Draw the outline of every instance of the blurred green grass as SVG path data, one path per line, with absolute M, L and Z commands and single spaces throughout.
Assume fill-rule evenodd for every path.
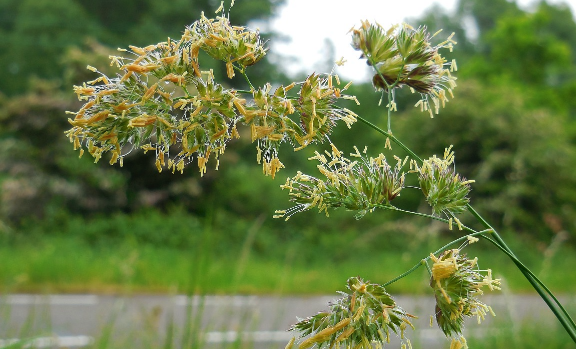
M 209 224 L 175 209 L 171 214 L 162 214 L 154 211 L 133 215 L 120 215 L 92 220 L 70 217 L 58 232 L 41 233 L 50 227 L 39 224 L 25 234 L 21 232 L 2 235 L 0 242 L 0 255 L 3 261 L 0 270 L 0 281 L 7 292 L 118 293 L 154 293 L 177 292 L 213 294 L 248 293 L 253 294 L 331 294 L 342 289 L 348 277 L 359 276 L 374 282 L 383 283 L 399 275 L 449 241 L 449 236 L 438 234 L 423 235 L 417 226 L 415 235 L 396 236 L 392 234 L 370 243 L 362 243 L 335 238 L 326 243 L 321 240 L 314 244 L 300 238 L 279 240 L 278 234 L 272 234 L 259 218 L 249 224 L 244 220 L 230 220 L 221 224 Z M 576 273 L 566 273 L 576 264 L 576 253 L 570 245 L 554 244 L 547 247 L 517 238 L 511 233 L 503 233 L 504 237 L 523 262 L 537 274 L 554 293 L 574 293 L 576 283 Z M 531 292 L 531 287 L 508 259 L 488 243 L 481 240 L 463 250 L 471 257 L 478 257 L 480 268 L 492 269 L 495 276 L 503 279 L 506 287 L 517 293 Z M 424 267 L 411 275 L 387 287 L 391 293 L 421 294 L 427 292 L 429 278 Z
M 469 348 L 479 348 L 502 349 L 514 348 L 531 349 L 538 349 L 544 347 L 548 349 L 565 349 L 574 348 L 574 343 L 560 324 L 554 321 L 548 322 L 534 321 L 534 319 L 528 319 L 517 322 L 510 321 L 507 318 L 506 321 L 497 321 L 497 329 L 487 330 L 482 330 L 480 325 L 476 334 L 467 336 L 467 341 Z M 573 307 L 568 309 L 570 313 L 573 313 Z

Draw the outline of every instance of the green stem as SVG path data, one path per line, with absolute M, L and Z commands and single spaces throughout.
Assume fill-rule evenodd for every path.
M 378 205 L 375 207 L 380 208 L 399 212 L 413 215 L 421 217 L 436 220 L 448 224 L 450 221 L 444 218 L 428 214 L 411 211 L 401 209 L 392 205 Z M 461 224 L 462 229 L 473 234 L 469 234 L 469 235 L 490 233 L 493 232 L 493 228 L 489 228 L 481 231 L 477 231 L 471 228 Z M 465 239 L 468 235 L 458 239 L 454 241 L 460 241 L 460 239 Z M 453 243 L 451 242 L 449 245 Z
M 186 98 L 190 98 L 191 96 L 188 90 L 187 91 L 187 87 L 183 85 L 182 88 L 186 94 Z
M 241 68 L 234 64 L 233 63 L 233 68 L 240 72 L 243 76 L 246 81 L 252 90 L 256 90 L 255 89 L 246 73 L 245 74 L 245 69 Z
M 393 98 L 393 89 L 399 84 L 400 76 L 404 68 L 403 64 L 395 82 L 391 84 L 388 83 L 380 71 L 376 67 L 375 63 L 372 59 L 372 56 L 368 52 L 364 52 L 370 64 L 376 72 L 386 86 L 387 94 L 388 98 L 387 119 L 387 128 L 390 135 L 392 134 L 391 127 L 391 114 L 393 106 L 392 104 L 394 99 Z
M 392 103 L 393 99 L 392 94 L 392 88 L 386 83 L 388 90 L 388 98 L 389 104 L 388 102 L 387 121 L 388 133 L 391 134 L 392 134 L 391 127 L 391 121 Z
M 472 233 L 455 240 L 449 243 L 432 254 L 437 254 L 445 250 L 449 247 L 466 239 L 470 236 L 474 236 L 479 235 L 492 243 L 505 254 L 509 256 L 519 269 L 525 276 L 548 306 L 574 341 L 576 342 L 576 325 L 561 303 L 542 281 L 537 278 L 535 274 L 520 261 L 505 244 L 496 231 L 490 225 L 487 230 L 480 231 L 476 231 L 466 226 L 462 225 L 462 229 Z M 448 220 L 436 216 L 400 209 L 390 205 L 385 206 L 377 206 L 385 209 L 392 210 L 417 216 L 437 220 L 448 224 Z M 393 283 L 410 274 L 416 270 L 427 261 L 431 257 L 427 257 L 421 261 L 409 270 L 401 275 L 384 284 L 386 286 Z M 495 240 L 488 237 L 486 233 L 494 235 Z M 501 239 L 502 243 L 497 242 L 497 239 Z
M 375 130 L 385 136 L 389 138 L 396 144 L 409 154 L 412 158 L 422 162 L 422 159 L 410 149 L 401 142 L 394 136 L 390 133 L 383 130 L 374 124 L 360 116 L 357 116 L 357 119 Z
M 427 264 L 427 261 L 432 257 L 428 256 L 423 259 L 406 272 L 391 280 L 381 285 L 385 287 L 405 277 L 410 274 L 416 270 L 421 266 Z M 461 242 L 468 239 L 468 237 L 473 236 L 482 235 L 488 232 L 488 229 L 483 231 L 475 232 L 464 236 L 460 238 L 456 239 L 445 245 L 433 253 L 435 255 L 440 253 L 444 251 L 449 247 L 453 245 Z M 402 211 L 408 213 L 414 213 L 416 212 Z M 420 216 L 420 214 L 416 214 Z
M 520 268 L 524 270 L 528 273 L 533 277 L 537 278 L 535 274 L 530 270 L 520 261 L 512 254 L 506 250 L 499 244 L 496 241 L 485 235 L 482 235 L 482 237 L 493 244 L 498 248 L 516 263 Z M 548 293 L 549 293 L 555 302 L 555 303 L 560 304 L 558 300 L 544 284 L 538 279 L 537 279 L 540 283 L 541 287 Z
M 413 272 L 419 268 L 420 266 L 425 265 L 428 257 L 424 259 L 423 259 L 418 263 L 415 265 L 410 269 L 402 274 L 387 282 L 381 285 L 384 287 L 385 287 L 405 277 Z

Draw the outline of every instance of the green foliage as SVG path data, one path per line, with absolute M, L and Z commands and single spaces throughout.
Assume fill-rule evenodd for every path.
M 460 0 L 457 6 L 458 10 L 456 15 L 460 18 L 465 18 L 467 15 L 472 17 L 480 33 L 485 33 L 493 28 L 500 17 L 517 14 L 522 12 L 514 1 L 498 0 L 491 1 L 490 6 L 486 6 L 486 3 L 481 0 Z
M 128 289 L 145 292 L 185 291 L 193 275 L 198 275 L 194 268 L 202 266 L 201 277 L 208 282 L 202 290 L 211 293 L 247 292 L 262 294 L 329 294 L 343 287 L 342 282 L 352 275 L 363 275 L 370 280 L 388 280 L 404 271 L 433 249 L 451 240 L 451 236 L 439 235 L 435 227 L 414 222 L 390 222 L 366 228 L 358 228 L 369 216 L 359 221 L 352 220 L 348 227 L 335 232 L 325 225 L 310 223 L 311 219 L 325 220 L 322 215 L 306 217 L 305 221 L 315 226 L 306 230 L 294 226 L 300 217 L 296 216 L 288 224 L 271 225 L 271 219 L 261 223 L 257 218 L 233 217 L 222 212 L 215 215 L 213 220 L 190 216 L 184 209 L 173 208 L 168 214 L 147 210 L 134 214 L 117 214 L 90 219 L 80 217 L 62 216 L 46 220 L 29 222 L 23 228 L 0 234 L 0 252 L 6 261 L 0 273 L 0 281 L 13 292 L 42 292 L 48 290 L 67 292 L 122 292 Z M 576 274 L 566 273 L 576 261 L 574 248 L 563 244 L 558 250 L 551 246 L 526 246 L 525 241 L 518 236 L 509 241 L 523 261 L 534 268 L 551 289 L 570 293 L 576 280 Z M 506 287 L 515 292 L 528 292 L 531 286 L 516 272 L 509 269 L 507 257 L 480 244 L 473 244 L 467 248 L 469 254 L 475 256 L 498 272 L 497 276 L 502 277 Z M 391 294 L 401 293 L 422 294 L 429 289 L 427 273 L 423 272 L 386 287 Z M 246 244 L 248 252 L 243 260 L 240 256 Z M 250 230 L 255 230 L 253 240 L 247 241 Z M 326 234 L 318 234 L 316 229 L 323 229 Z M 134 274 L 124 274 L 132 269 Z
M 574 66 L 576 59 L 576 25 L 569 7 L 563 4 L 550 4 L 544 1 L 534 5 L 534 11 L 526 12 L 519 9 L 516 3 L 503 0 L 492 1 L 489 7 L 484 2 L 476 0 L 460 0 L 456 15 L 448 14 L 438 7 L 432 8 L 418 23 L 428 26 L 431 31 L 443 28 L 449 32 L 454 31 L 459 48 L 453 53 L 461 68 L 459 74 L 461 79 L 473 77 L 494 85 L 516 86 L 529 96 L 529 108 L 544 107 L 562 113 L 573 113 L 576 109 L 572 98 L 575 88 L 574 84 L 576 73 Z
M 489 70 L 491 75 L 498 75 L 502 79 L 514 80 L 518 83 L 530 83 L 536 85 L 556 85 L 559 79 L 564 77 L 570 68 L 572 59 L 569 45 L 545 27 L 554 20 L 549 14 L 539 11 L 532 15 L 526 15 L 501 19 L 493 30 L 487 34 L 486 41 L 490 48 L 489 60 L 483 63 L 484 69 Z M 524 57 L 529 57 L 529 59 L 517 60 L 517 56 Z M 514 55 L 509 54 L 514 51 Z
M 95 30 L 93 23 L 89 21 L 86 12 L 74 0 L 61 0 L 57 1 L 43 0 L 38 1 L 33 0 L 19 2 L 17 8 L 12 4 L 4 4 L 9 8 L 0 10 L 13 17 L 13 23 L 3 37 L 5 47 L 11 47 L 2 56 L 2 61 L 0 73 L 0 90 L 8 93 L 17 91 L 22 92 L 27 86 L 28 80 L 33 76 L 45 78 L 56 78 L 62 75 L 62 67 L 58 61 L 58 59 L 68 47 L 80 44 L 87 35 Z

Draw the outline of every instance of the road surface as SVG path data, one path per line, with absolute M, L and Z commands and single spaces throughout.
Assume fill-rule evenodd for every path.
M 172 348 L 179 348 L 184 340 L 189 348 L 194 342 L 203 348 L 225 348 L 236 342 L 239 348 L 284 348 L 293 333 L 285 331 L 300 317 L 305 317 L 327 309 L 328 302 L 336 298 L 331 296 L 298 297 L 252 296 L 164 296 L 146 295 L 128 296 L 84 295 L 37 295 L 13 294 L 0 297 L 0 349 L 17 341 L 28 340 L 30 347 L 43 348 L 79 348 L 108 340 L 115 345 L 106 345 L 105 348 L 137 348 L 139 343 L 147 343 L 141 347 L 164 347 L 167 339 L 171 337 Z M 438 348 L 447 348 L 449 344 L 436 327 L 430 327 L 429 322 L 434 308 L 433 297 L 396 296 L 395 301 L 408 312 L 420 316 L 414 322 L 417 331 L 407 333 L 415 347 Z M 536 296 L 486 295 L 483 299 L 496 311 L 498 319 L 520 321 L 533 318 L 538 321 L 554 321 L 553 316 L 541 299 Z M 490 331 L 498 327 L 490 316 L 480 327 L 473 321 L 467 327 L 471 336 L 476 331 Z M 566 302 L 576 305 L 576 296 L 561 298 Z

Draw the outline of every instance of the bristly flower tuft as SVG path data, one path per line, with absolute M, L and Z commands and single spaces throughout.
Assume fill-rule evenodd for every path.
M 353 348 L 364 349 L 381 348 L 390 341 L 391 332 L 399 334 L 403 343 L 411 348 L 410 340 L 405 338 L 404 333 L 407 327 L 413 328 L 409 318 L 415 318 L 399 307 L 381 285 L 367 282 L 357 277 L 351 277 L 347 283 L 347 291 L 343 292 L 344 297 L 332 302 L 329 311 L 323 312 L 302 320 L 292 326 L 290 330 L 300 332 L 300 338 L 309 337 L 300 342 L 298 349 L 306 349 L 315 346 L 319 348 Z
M 290 191 L 290 200 L 298 205 L 286 211 L 276 211 L 276 218 L 284 217 L 288 218 L 295 213 L 307 210 L 316 207 L 320 212 L 324 211 L 328 216 L 328 209 L 341 207 L 357 212 L 356 218 L 360 218 L 380 205 L 387 205 L 399 195 L 404 186 L 404 180 L 405 174 L 402 169 L 408 159 L 395 158 L 397 163 L 393 166 L 389 165 L 382 153 L 375 158 L 365 156 L 355 148 L 356 152 L 350 155 L 359 159 L 353 161 L 346 157 L 332 144 L 332 152 L 318 153 L 309 160 L 316 160 L 320 163 L 317 167 L 325 179 L 319 179 L 299 172 L 294 178 L 289 178 L 282 188 Z
M 111 153 L 110 164 L 122 163 L 125 156 L 135 149 L 155 153 L 157 171 L 165 169 L 181 172 L 195 157 L 201 174 L 205 174 L 208 161 L 213 158 L 218 169 L 218 159 L 224 152 L 231 139 L 240 137 L 237 127 L 244 124 L 250 128 L 251 140 L 257 144 L 257 161 L 262 164 L 264 173 L 273 177 L 284 166 L 278 157 L 280 144 L 287 141 L 297 150 L 316 142 L 326 141 L 336 123 L 341 119 L 349 128 L 356 120 L 356 114 L 335 104 L 339 100 L 356 98 L 343 94 L 350 84 L 341 87 L 337 76 L 312 74 L 301 84 L 299 96 L 288 96 L 287 92 L 298 84 L 278 87 L 272 94 L 270 83 L 258 88 L 253 87 L 245 74 L 245 69 L 261 60 L 266 52 L 258 32 L 231 25 L 226 17 L 209 19 L 202 15 L 201 19 L 186 28 L 181 38 L 143 47 L 130 46 L 130 50 L 119 49 L 128 56 L 111 56 L 111 65 L 115 65 L 121 72 L 115 77 L 108 77 L 89 65 L 89 70 L 102 76 L 73 89 L 79 99 L 86 102 L 69 122 L 73 127 L 66 132 L 75 149 L 87 148 L 97 162 L 106 152 Z M 227 77 L 232 78 L 235 71 L 242 72 L 250 86 L 250 92 L 226 88 L 216 81 L 212 70 L 200 70 L 199 51 L 204 51 L 211 57 L 225 62 Z
M 479 324 L 488 312 L 493 314 L 492 309 L 477 298 L 484 293 L 482 288 L 486 287 L 491 290 L 500 289 L 500 279 L 492 279 L 491 270 L 486 270 L 483 275 L 477 266 L 477 258 L 470 260 L 457 249 L 453 249 L 444 252 L 438 258 L 431 253 L 431 258 L 433 262 L 430 286 L 434 289 L 436 301 L 436 319 L 439 326 L 446 336 L 456 338 L 462 335 L 465 317 L 477 317 Z
M 266 55 L 267 48 L 265 48 L 258 32 L 247 31 L 244 27 L 232 26 L 227 17 L 219 17 L 216 19 L 209 19 L 202 14 L 202 18 L 186 29 L 188 36 L 202 38 L 193 45 L 201 49 L 213 58 L 226 62 L 227 74 L 229 78 L 233 78 L 235 74 L 233 64 L 237 64 L 241 70 L 256 63 Z
M 372 65 L 376 72 L 373 78 L 373 83 L 376 88 L 386 90 L 408 86 L 412 92 L 420 93 L 422 99 L 415 105 L 420 107 L 422 111 L 428 111 L 433 117 L 433 109 L 438 115 L 440 106 L 444 107 L 448 99 L 447 94 L 453 97 L 452 91 L 456 86 L 456 78 L 450 74 L 456 69 L 455 61 L 448 62 L 438 51 L 443 48 L 451 49 L 455 43 L 450 35 L 444 42 L 433 46 L 430 41 L 434 35 L 430 35 L 425 27 L 413 28 L 406 24 L 394 26 L 387 31 L 380 25 L 362 21 L 359 29 L 352 29 L 352 44 L 353 48 L 362 52 L 362 57 L 367 59 L 368 64 Z
M 450 147 L 445 150 L 443 160 L 434 156 L 424 161 L 421 167 L 416 166 L 416 171 L 419 175 L 419 181 L 420 187 L 427 201 L 433 210 L 434 214 L 446 213 L 450 217 L 466 210 L 466 206 L 469 201 L 468 195 L 471 189 L 469 184 L 475 182 L 472 180 L 467 180 L 455 172 L 454 165 L 454 154 Z

